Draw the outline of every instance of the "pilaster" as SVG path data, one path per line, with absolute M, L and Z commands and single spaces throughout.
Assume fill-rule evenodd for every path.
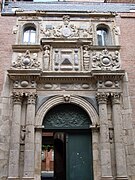
M 21 114 L 21 108 L 22 98 L 23 94 L 16 92 L 14 92 L 13 95 L 13 119 L 11 129 L 11 139 L 10 144 L 9 161 L 9 166 L 8 179 L 13 180 L 18 180 L 19 178 L 19 161 L 20 145 L 20 130 Z
M 126 158 L 124 146 L 123 142 L 122 125 L 122 120 L 120 106 L 120 93 L 113 93 L 112 95 L 111 93 L 112 99 L 112 112 L 114 128 L 114 132 L 115 146 L 116 162 L 116 180 L 126 180 L 128 179 L 127 175 Z
M 32 180 L 34 177 L 34 155 L 35 151 L 34 140 L 34 127 L 35 121 L 34 123 L 35 117 L 35 105 L 36 97 L 36 93 L 28 93 L 27 95 L 26 93 L 27 99 L 27 105 L 26 122 L 26 132 L 25 143 L 24 160 L 24 170 L 23 179 L 28 180 L 26 179 Z
M 109 129 L 107 113 L 107 99 L 109 94 L 105 93 L 97 93 L 97 99 L 99 106 L 99 110 L 100 126 L 100 145 L 101 165 L 101 179 L 104 180 L 111 180 L 113 179 L 112 175 L 111 158 L 110 146 L 109 135 Z

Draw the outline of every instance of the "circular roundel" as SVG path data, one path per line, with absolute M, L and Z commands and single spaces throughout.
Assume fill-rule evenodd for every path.
M 69 37 L 71 35 L 71 31 L 70 28 L 65 27 L 65 28 L 62 29 L 62 35 L 66 37 Z
M 110 57 L 106 56 L 103 56 L 102 60 L 102 64 L 105 66 L 109 66 L 111 64 L 111 60 Z

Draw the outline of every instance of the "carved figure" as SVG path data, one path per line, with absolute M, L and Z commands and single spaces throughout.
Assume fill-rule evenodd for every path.
M 26 127 L 25 126 L 21 126 L 21 135 L 20 133 L 21 141 L 22 145 L 23 144 L 25 140 L 26 132 Z
M 49 45 L 45 45 L 43 49 L 44 49 L 43 58 L 43 65 L 44 65 L 43 69 L 45 70 L 49 70 L 50 60 L 50 46 Z

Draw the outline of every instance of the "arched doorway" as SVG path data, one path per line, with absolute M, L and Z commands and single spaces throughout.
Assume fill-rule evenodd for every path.
M 93 180 L 92 147 L 92 138 L 91 131 L 89 128 L 91 124 L 90 118 L 86 111 L 77 105 L 70 103 L 60 104 L 55 106 L 48 111 L 44 117 L 43 122 L 44 128 L 42 134 L 42 145 L 45 149 L 45 157 L 43 157 L 42 166 L 42 179 L 68 180 L 84 180 L 82 179 L 89 180 Z M 50 160 L 47 165 L 48 158 L 47 160 L 47 156 L 50 152 Z M 44 164 L 43 166 L 43 162 L 45 162 Z M 53 157 L 54 154 L 54 159 Z

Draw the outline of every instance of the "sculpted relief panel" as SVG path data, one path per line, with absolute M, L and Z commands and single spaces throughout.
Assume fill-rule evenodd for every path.
M 78 26 L 73 23 L 70 22 L 70 16 L 66 15 L 64 15 L 63 18 L 63 22 L 60 22 L 60 25 L 52 25 L 52 23 L 48 24 L 46 24 L 45 28 L 42 23 L 41 25 L 40 23 L 40 30 L 43 35 L 47 38 L 92 38 L 92 28 L 91 26 L 79 25 Z
M 97 45 L 97 34 L 96 30 L 98 23 L 99 25 L 100 20 L 93 21 L 89 18 L 84 19 L 77 17 L 75 20 L 75 16 L 63 15 L 63 17 L 49 17 L 41 18 L 33 20 L 36 33 L 36 37 L 40 43 L 38 44 L 29 44 L 29 46 L 22 44 L 22 48 L 19 44 L 14 50 L 14 54 L 13 58 L 12 69 L 36 69 L 40 70 L 44 72 L 50 71 L 63 72 L 69 71 L 80 72 L 89 72 L 93 70 L 115 70 L 120 69 L 120 61 L 119 50 L 116 46 L 110 47 L 108 46 L 106 50 L 103 46 Z M 18 33 L 17 28 L 25 26 L 25 20 L 28 24 L 27 20 L 31 21 L 25 17 L 24 19 L 19 19 L 17 24 L 23 22 L 23 26 L 19 25 L 15 28 L 15 32 L 13 33 Z M 115 35 L 118 35 L 118 31 L 117 28 L 108 21 L 106 21 L 105 24 L 109 23 L 108 24 L 113 27 L 114 26 L 113 31 L 115 30 Z M 37 46 L 39 49 L 39 51 L 36 51 Z M 115 49 L 112 48 L 115 47 Z
M 15 61 L 13 61 L 12 66 L 12 68 L 23 69 L 39 69 L 40 65 L 40 62 L 38 60 L 38 54 L 36 53 L 31 54 L 29 50 L 25 50 L 27 51 L 24 53 L 18 53 L 17 57 Z

